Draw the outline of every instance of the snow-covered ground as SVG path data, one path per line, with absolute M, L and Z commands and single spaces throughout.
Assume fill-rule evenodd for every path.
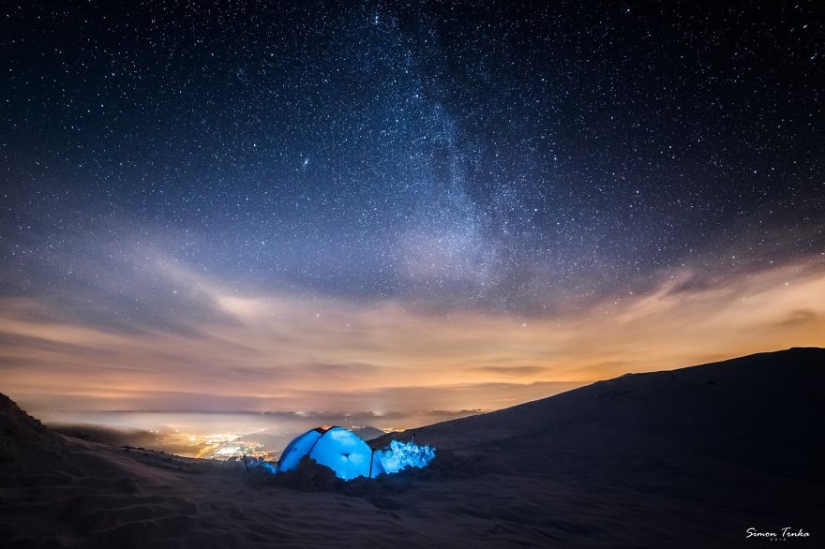
M 335 483 L 316 471 L 288 485 L 271 481 L 275 477 L 247 471 L 242 463 L 187 459 L 167 454 L 105 445 L 57 435 L 28 417 L 6 399 L 0 399 L 0 537 L 5 547 L 544 547 L 560 545 L 596 547 L 754 547 L 768 542 L 746 538 L 748 527 L 765 533 L 789 526 L 810 535 L 791 539 L 782 546 L 815 547 L 825 535 L 820 475 L 825 420 L 820 399 L 825 383 L 825 350 L 794 350 L 681 370 L 625 376 L 507 410 L 431 426 L 372 441 L 375 448 L 394 438 L 436 446 L 436 458 L 429 467 L 378 479 Z

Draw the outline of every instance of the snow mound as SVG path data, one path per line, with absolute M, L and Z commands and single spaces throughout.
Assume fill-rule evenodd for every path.
M 375 452 L 385 471 L 389 474 L 395 473 L 407 467 L 422 468 L 426 467 L 435 457 L 435 448 L 426 445 L 420 446 L 411 441 L 406 443 L 395 440 L 392 440 L 388 450 L 379 450 Z

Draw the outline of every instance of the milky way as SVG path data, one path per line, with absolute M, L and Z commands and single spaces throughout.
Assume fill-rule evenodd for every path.
M 633 369 L 681 365 L 699 359 L 798 344 L 825 344 L 825 106 L 823 101 L 825 30 L 816 2 L 635 3 L 595 2 L 217 2 L 213 4 L 153 1 L 8 6 L 0 22 L 0 175 L 2 179 L 0 379 L 25 400 L 65 397 L 62 403 L 120 400 L 138 408 L 168 406 L 159 391 L 195 395 L 186 406 L 207 407 L 219 397 L 239 397 L 224 407 L 293 408 L 304 398 L 315 408 L 375 406 L 422 387 L 449 395 L 424 407 L 491 407 L 538 396 L 553 383 L 579 383 Z

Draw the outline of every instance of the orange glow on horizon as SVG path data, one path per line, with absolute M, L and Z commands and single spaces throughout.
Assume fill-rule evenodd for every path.
M 466 311 L 440 314 L 417 311 L 396 301 L 363 304 L 289 295 L 237 295 L 184 272 L 233 321 L 221 323 L 190 319 L 188 333 L 152 331 L 115 332 L 103 327 L 76 323 L 53 312 L 45 298 L 5 299 L 0 306 L 0 331 L 6 342 L 0 355 L 4 365 L 0 375 L 4 392 L 37 410 L 86 409 L 354 410 L 495 409 L 624 373 L 667 369 L 791 346 L 825 346 L 825 261 L 817 259 L 771 270 L 733 275 L 708 287 L 689 288 L 690 270 L 665 274 L 656 289 L 644 295 L 609 296 L 580 311 L 559 316 L 522 317 Z

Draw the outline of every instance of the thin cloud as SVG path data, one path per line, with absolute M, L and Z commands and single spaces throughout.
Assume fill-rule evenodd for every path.
M 197 301 L 213 304 L 218 314 L 201 316 L 202 307 L 175 312 L 185 330 L 173 330 L 141 324 L 136 330 L 111 330 L 103 323 L 73 318 L 48 297 L 0 298 L 0 380 L 6 392 L 46 407 L 117 409 L 169 409 L 334 410 L 490 409 L 535 399 L 563 389 L 633 371 L 658 370 L 700 362 L 709 357 L 726 357 L 795 346 L 823 346 L 825 307 L 810 296 L 825 295 L 825 261 L 811 258 L 795 264 L 720 277 L 711 284 L 692 284 L 693 271 L 661 273 L 660 282 L 645 295 L 612 295 L 575 314 L 520 317 L 511 314 L 476 311 L 422 312 L 395 298 L 366 303 L 293 293 L 237 293 L 229 286 L 196 274 L 181 265 L 165 270 L 170 279 L 197 288 Z
M 533 376 L 548 372 L 550 369 L 546 367 L 534 366 L 479 366 L 471 369 L 480 372 L 516 377 Z

